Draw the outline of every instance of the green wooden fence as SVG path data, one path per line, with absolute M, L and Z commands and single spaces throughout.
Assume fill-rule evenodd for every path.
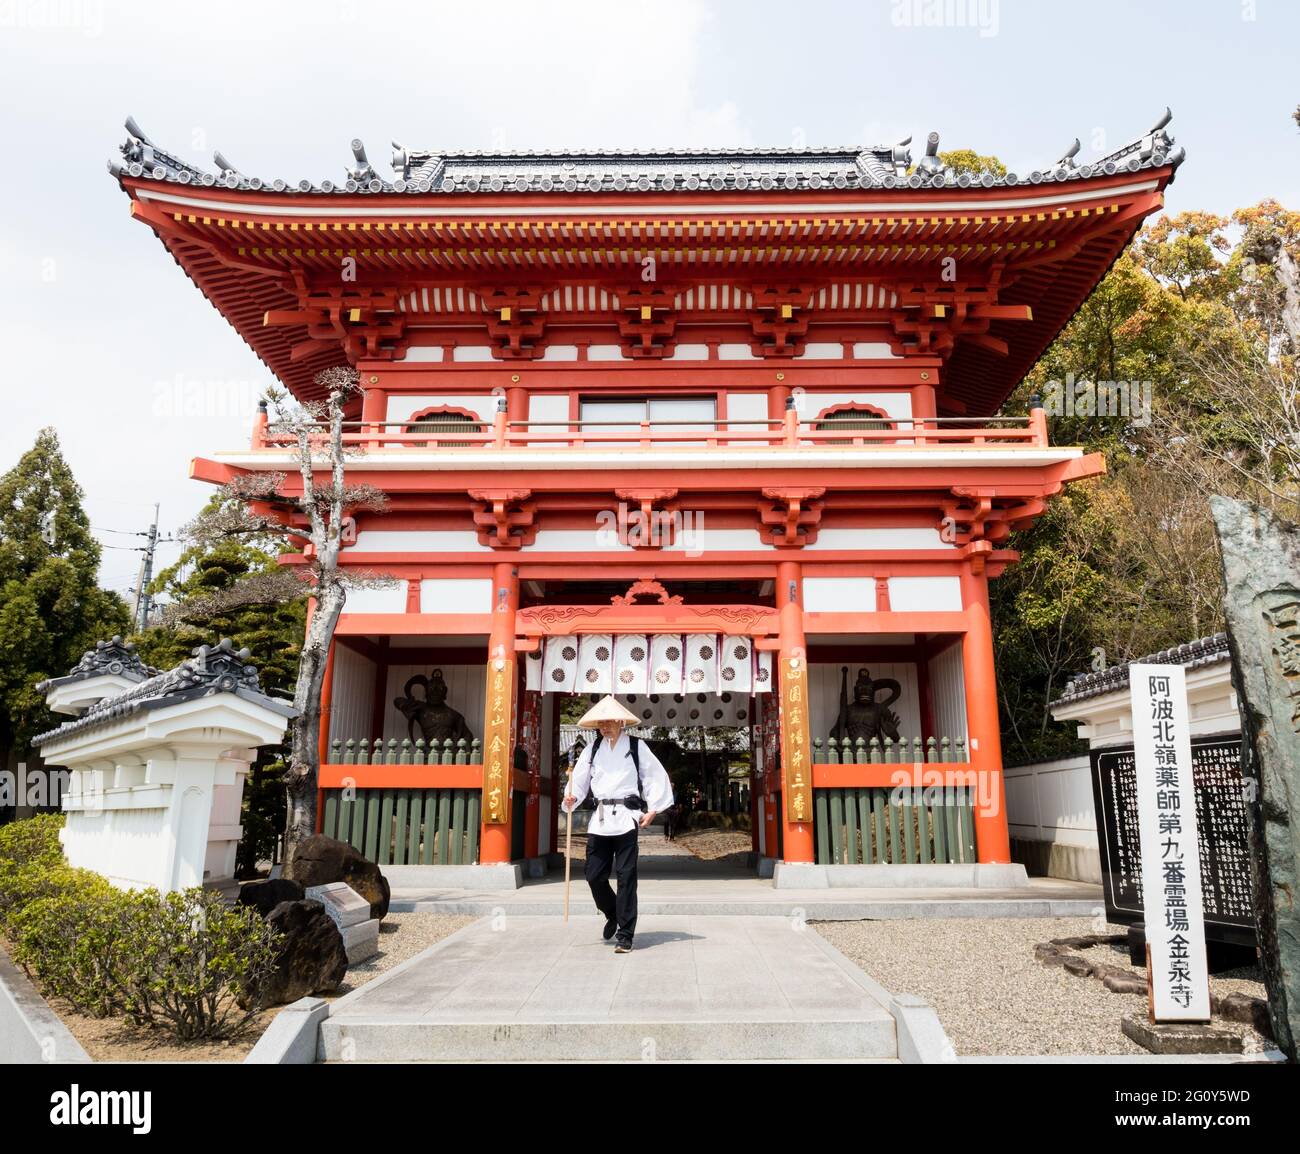
M 886 738 L 882 741 L 874 737 L 869 743 L 860 738 L 855 741 L 846 737 L 838 740 L 832 736 L 824 739 L 814 739 L 812 755 L 815 764 L 894 764 L 928 762 L 947 763 L 967 763 L 966 742 L 964 738 L 932 737 L 923 743 L 919 737 L 910 740 L 903 738 L 896 742 Z
M 331 763 L 349 765 L 449 765 L 482 764 L 481 742 L 478 738 L 468 741 L 464 739 L 426 742 L 422 737 L 413 742 L 409 739 L 397 740 L 341 739 L 335 738 L 331 744 Z
M 977 862 L 974 832 L 973 791 L 965 787 L 934 787 L 926 789 L 876 787 L 815 789 L 814 824 L 816 859 L 819 864 L 913 864 Z
M 478 861 L 481 791 L 477 789 L 418 789 L 362 788 L 324 790 L 322 833 L 349 843 L 368 858 L 380 865 L 472 864 Z

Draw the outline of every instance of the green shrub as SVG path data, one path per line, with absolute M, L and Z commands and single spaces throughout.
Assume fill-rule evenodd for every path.
M 64 814 L 42 814 L 16 821 L 0 827 L 0 868 L 7 866 L 19 867 L 31 864 L 59 865 L 64 861 L 58 833 L 64 826 Z
M 92 871 L 70 867 L 60 861 L 54 864 L 47 864 L 39 858 L 29 864 L 16 865 L 11 862 L 0 862 L 0 928 L 9 936 L 13 935 L 12 922 L 28 906 L 38 901 L 74 891 L 83 891 L 89 894 L 106 894 L 114 891 L 108 881 Z
M 32 865 L 0 875 L 0 890 L 8 903 L 4 926 L 14 945 L 14 960 L 41 981 L 45 994 L 66 999 L 76 1010 L 97 1017 L 120 1014 L 133 1024 L 160 1030 L 180 1040 L 230 1038 L 254 1015 L 256 1000 L 246 997 L 276 968 L 280 935 L 249 907 L 229 906 L 219 894 L 199 888 L 162 895 L 156 890 L 122 892 L 91 871 Z
M 123 1010 L 127 1002 L 123 986 L 124 960 L 130 953 L 131 909 L 138 897 L 116 889 L 95 874 L 63 868 L 64 885 L 21 906 L 10 919 L 8 928 L 14 942 L 14 960 L 40 979 L 47 995 L 62 997 L 80 1011 L 99 1018 Z
M 276 968 L 280 935 L 250 907 L 232 906 L 214 892 L 197 888 L 160 896 L 155 890 L 136 895 L 128 911 L 127 948 L 120 956 L 124 1011 L 131 1021 L 164 1030 L 179 1039 L 223 1038 L 235 1035 L 257 1010 L 240 1007 L 241 995 L 257 986 Z

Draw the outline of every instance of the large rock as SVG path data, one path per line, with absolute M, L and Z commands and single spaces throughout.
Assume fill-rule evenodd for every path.
M 348 843 L 320 835 L 306 839 L 300 844 L 283 876 L 308 888 L 343 881 L 371 904 L 371 917 L 381 919 L 388 913 L 391 887 L 377 865 L 367 859 Z
M 262 918 L 266 918 L 276 906 L 283 902 L 302 900 L 306 896 L 302 884 L 286 879 L 278 878 L 261 880 L 245 883 L 239 890 L 237 903 L 254 907 Z
M 259 1007 L 290 1003 L 311 994 L 330 992 L 338 988 L 346 973 L 348 960 L 342 935 L 321 902 L 313 900 L 283 901 L 271 911 L 266 922 L 284 935 L 277 969 L 262 982 L 254 993 L 253 999 Z
M 1242 767 L 1250 829 L 1250 865 L 1259 943 L 1274 1039 L 1294 1062 L 1300 1037 L 1300 905 L 1295 901 L 1300 867 L 1300 527 L 1280 520 L 1260 508 L 1216 495 L 1209 500 L 1220 544 L 1226 590 L 1224 606 L 1243 731 Z

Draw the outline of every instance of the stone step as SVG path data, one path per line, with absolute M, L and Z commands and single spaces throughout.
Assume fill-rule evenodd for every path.
M 633 951 L 620 955 L 603 935 L 603 917 L 587 915 L 564 920 L 511 913 L 479 919 L 333 1003 L 317 1040 L 319 1059 L 330 1062 L 747 1060 L 802 1061 L 892 1060 L 901 1054 L 892 998 L 801 920 L 764 917 L 640 916 Z
M 325 1021 L 321 1027 L 319 1057 L 324 1062 L 627 1061 L 716 1061 L 731 1060 L 814 1061 L 897 1060 L 896 1029 L 892 1018 L 887 1015 L 858 1020 L 835 1017 L 816 1017 L 783 1021 L 705 1021 L 694 1018 L 677 1020 L 611 1021 L 396 1021 L 384 1018 Z

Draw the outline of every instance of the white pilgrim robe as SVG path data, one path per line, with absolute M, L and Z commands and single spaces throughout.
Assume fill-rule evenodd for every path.
M 575 800 L 573 807 L 561 803 L 561 809 L 567 812 L 585 799 L 589 790 L 595 798 L 620 798 L 637 794 L 637 771 L 631 757 L 629 735 L 624 731 L 613 744 L 602 738 L 592 767 L 593 738 L 578 758 L 567 791 Z M 662 764 L 644 741 L 639 742 L 642 793 L 648 810 L 659 814 L 674 804 L 674 796 L 670 777 Z M 588 825 L 588 833 L 606 836 L 623 834 L 637 826 L 647 811 L 631 810 L 621 804 L 598 806 Z

